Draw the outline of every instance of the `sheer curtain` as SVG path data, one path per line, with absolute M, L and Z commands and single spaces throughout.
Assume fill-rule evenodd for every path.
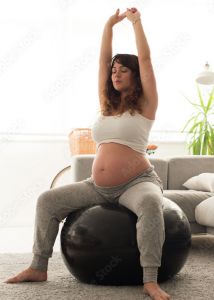
M 196 73 L 200 71 L 207 60 L 214 68 L 214 43 L 212 39 L 214 8 L 214 2 L 206 0 L 188 0 L 161 1 L 156 0 L 134 1 L 115 0 L 103 1 L 94 0 L 90 1 L 84 0 L 22 0 L 0 1 L 0 18 L 1 22 L 0 31 L 1 44 L 0 51 L 0 134 L 59 135 L 67 135 L 73 127 L 90 127 L 99 110 L 99 102 L 97 92 L 97 82 L 98 60 L 101 37 L 104 24 L 109 16 L 119 7 L 122 11 L 127 7 L 136 6 L 141 12 L 144 29 L 151 49 L 151 53 L 156 76 L 160 103 L 156 121 L 153 131 L 164 139 L 167 133 L 179 133 L 191 113 L 191 107 L 183 95 L 190 97 L 194 100 L 197 96 L 194 78 Z M 127 19 L 114 27 L 113 53 L 136 53 L 133 28 Z

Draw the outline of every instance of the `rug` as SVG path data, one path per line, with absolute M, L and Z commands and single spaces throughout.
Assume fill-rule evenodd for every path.
M 9 277 L 26 268 L 29 264 L 32 256 L 30 253 L 16 254 L 0 254 L 0 300 L 27 300 L 31 299 L 46 300 L 52 299 L 63 300 L 105 300 L 145 300 L 150 298 L 143 294 L 143 286 L 101 286 L 85 284 L 77 281 L 69 272 L 63 262 L 60 252 L 54 252 L 52 257 L 49 262 L 49 266 L 48 281 L 41 283 L 6 284 L 2 282 Z M 173 300 L 214 300 L 214 236 L 194 236 L 192 240 L 192 245 L 189 256 L 185 265 L 179 273 L 172 279 L 161 284 L 161 287 L 168 292 Z

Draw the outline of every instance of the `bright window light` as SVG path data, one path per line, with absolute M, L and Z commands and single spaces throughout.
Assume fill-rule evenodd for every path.
M 214 2 L 206 0 L 189 1 L 179 0 L 170 1 L 165 0 L 161 1 L 156 0 L 134 1 L 114 0 L 102 1 L 94 0 L 90 1 L 84 0 L 37 0 L 19 0 L 0 1 L 0 37 L 1 41 L 0 56 L 0 134 L 67 135 L 74 127 L 90 127 L 95 119 L 99 111 L 99 102 L 97 88 L 98 60 L 103 27 L 109 16 L 115 12 L 118 7 L 122 12 L 128 7 L 135 6 L 140 10 L 142 22 L 151 50 L 151 55 L 156 77 L 159 97 L 159 107 L 153 132 L 164 137 L 167 131 L 178 135 L 190 115 L 192 107 L 185 98 L 184 95 L 194 100 L 197 96 L 195 77 L 207 61 L 214 68 L 214 44 L 210 28 L 213 28 Z M 132 53 L 137 54 L 133 28 L 127 19 L 114 27 L 113 46 L 113 54 L 120 53 Z

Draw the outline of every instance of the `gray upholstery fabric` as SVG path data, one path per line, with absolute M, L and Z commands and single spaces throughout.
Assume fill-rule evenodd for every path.
M 214 235 L 214 228 L 212 227 L 207 227 L 206 231 L 209 235 L 210 234 Z
M 71 171 L 72 181 L 75 182 L 83 180 L 91 176 L 91 169 L 92 165 L 95 155 L 91 154 L 85 154 L 83 155 L 76 155 L 72 156 L 71 165 Z
M 168 165 L 168 161 L 166 159 L 158 158 L 149 158 L 151 164 L 154 165 L 155 169 L 154 169 L 162 181 L 163 183 L 163 188 L 166 189 L 167 189 L 167 181 Z
M 210 172 L 214 173 L 214 156 L 208 156 L 202 155 L 204 156 L 196 155 L 187 155 L 189 156 L 175 157 L 169 159 L 168 172 L 168 185 L 167 189 L 170 190 L 184 190 L 187 189 L 181 185 L 188 179 L 201 173 Z
M 194 234 L 199 234 L 204 233 L 202 234 L 207 233 L 207 227 L 199 224 L 195 222 L 190 222 L 191 233 Z
M 195 209 L 198 204 L 204 200 L 212 196 L 214 196 L 214 193 L 198 191 L 190 190 L 164 190 L 163 195 L 176 203 L 183 210 L 187 217 L 190 223 L 191 222 L 195 222 Z

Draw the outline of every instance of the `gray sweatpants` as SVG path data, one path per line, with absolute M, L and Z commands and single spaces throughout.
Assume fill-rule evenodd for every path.
M 162 183 L 152 166 L 141 174 L 133 178 L 126 183 L 110 187 L 103 187 L 96 185 L 92 177 L 86 179 L 81 181 L 46 191 L 39 196 L 36 211 L 33 252 L 34 256 L 31 264 L 31 268 L 46 271 L 48 267 L 48 260 L 52 255 L 53 247 L 59 228 L 59 223 L 69 215 L 72 211 L 91 206 L 108 202 L 113 203 L 118 203 L 129 209 L 138 216 L 136 227 L 138 248 L 140 253 L 140 262 L 144 273 L 143 283 L 151 281 L 157 282 L 157 274 L 158 268 L 161 264 L 162 247 L 164 242 L 165 234 L 163 215 L 163 190 Z

